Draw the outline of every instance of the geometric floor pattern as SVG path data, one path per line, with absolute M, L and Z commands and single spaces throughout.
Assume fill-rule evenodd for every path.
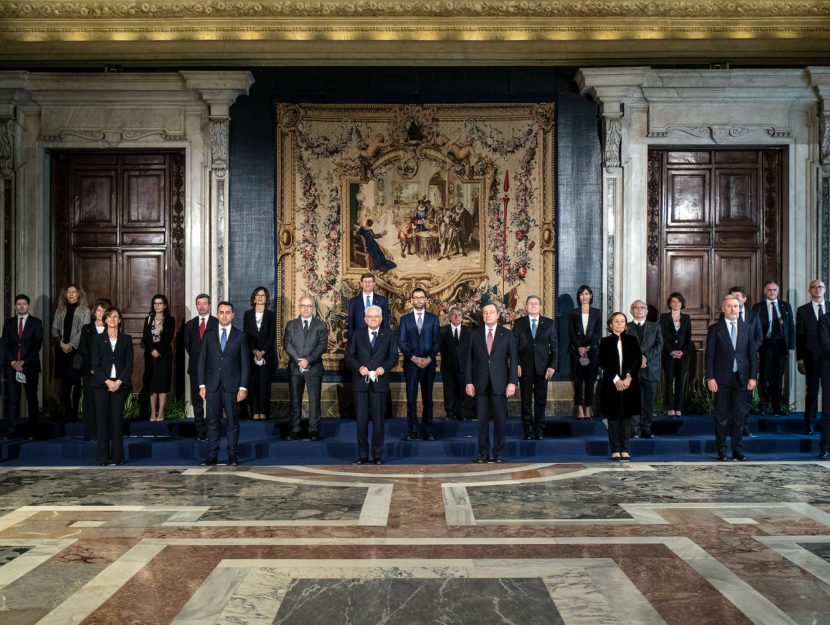
M 306 624 L 415 625 L 419 624 L 648 625 L 830 624 L 830 463 L 595 464 L 447 465 L 344 467 L 280 466 L 274 467 L 0 468 L 0 624 L 11 625 L 173 624 L 177 625 Z

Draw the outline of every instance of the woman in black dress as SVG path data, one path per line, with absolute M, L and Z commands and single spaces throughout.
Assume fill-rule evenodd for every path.
M 620 312 L 615 312 L 609 317 L 608 324 L 609 335 L 600 341 L 598 363 L 602 370 L 601 391 L 601 408 L 603 415 L 608 421 L 608 434 L 612 454 L 611 459 L 617 461 L 630 461 L 629 444 L 632 416 L 640 413 L 639 371 L 642 364 L 642 356 L 637 336 L 625 333 L 627 321 L 626 316 Z
M 660 326 L 664 340 L 662 358 L 665 386 L 665 402 L 668 412 L 668 416 L 677 417 L 682 416 L 685 378 L 692 347 L 691 330 L 691 319 L 689 315 L 681 312 L 685 305 L 685 300 L 682 294 L 676 291 L 668 296 L 667 303 L 671 311 L 660 315 Z
M 121 323 L 121 313 L 116 307 L 110 307 L 104 317 L 107 330 L 101 334 L 94 334 L 92 341 L 91 362 L 92 380 L 94 388 L 96 408 L 97 448 L 97 460 L 100 465 L 115 464 L 124 464 L 123 435 L 123 426 L 122 422 L 126 400 L 129 393 L 132 373 L 134 352 L 131 336 L 120 331 Z
M 173 362 L 172 343 L 175 332 L 175 319 L 170 315 L 168 301 L 164 294 L 156 294 L 152 299 L 152 305 L 143 329 L 142 344 L 144 351 L 145 368 L 143 379 L 143 390 L 149 393 L 151 414 L 150 421 L 163 421 L 166 396 L 170 388 Z
M 92 315 L 92 321 L 84 325 L 81 331 L 78 352 L 81 360 L 80 365 L 80 372 L 83 382 L 83 388 L 82 415 L 84 440 L 89 441 L 96 439 L 96 425 L 94 387 L 91 369 L 91 357 L 93 340 L 105 331 L 105 325 L 104 318 L 106 311 L 113 306 L 108 299 L 100 299 L 96 302 Z
M 250 409 L 254 420 L 265 420 L 270 413 L 270 391 L 274 368 L 274 363 L 276 332 L 276 317 L 274 311 L 269 308 L 270 296 L 266 287 L 260 286 L 255 288 L 251 296 L 251 308 L 244 313 L 243 327 L 251 357 L 250 378 L 248 382 L 250 387 L 249 398 Z
M 594 387 L 596 379 L 597 363 L 597 350 L 601 336 L 600 310 L 591 306 L 594 294 L 588 285 L 581 285 L 577 292 L 578 305 L 571 314 L 569 320 L 569 350 L 574 391 L 574 403 L 577 407 L 578 419 L 591 419 L 591 407 L 594 401 Z
M 56 340 L 54 370 L 55 378 L 61 380 L 61 401 L 65 409 L 65 417 L 67 421 L 73 421 L 77 419 L 81 385 L 80 367 L 82 358 L 76 353 L 79 346 L 82 327 L 91 320 L 85 292 L 75 283 L 67 286 L 59 298 L 52 326 L 52 335 Z

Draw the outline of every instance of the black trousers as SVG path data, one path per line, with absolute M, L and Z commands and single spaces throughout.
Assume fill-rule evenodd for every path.
M 272 367 L 267 363 L 259 367 L 251 360 L 249 379 L 248 382 L 250 386 L 248 397 L 250 408 L 252 414 L 261 414 L 270 415 L 270 399 L 272 372 Z
M 201 397 L 199 391 L 198 379 L 196 374 L 189 375 L 190 387 L 190 394 L 194 417 L 194 422 L 197 438 L 203 438 L 207 436 L 207 425 L 205 415 L 205 401 Z
M 432 434 L 433 416 L 433 400 L 432 396 L 435 376 L 435 366 L 420 368 L 410 362 L 404 365 L 407 410 L 408 433 L 418 435 L 417 397 L 419 387 L 421 392 L 422 408 L 422 417 L 421 421 L 424 438 Z
M 38 386 L 40 372 L 31 372 L 26 375 L 26 385 L 15 381 L 16 371 L 8 365 L 5 370 L 6 378 L 5 413 L 9 431 L 15 430 L 18 424 L 21 399 L 25 393 L 28 410 L 28 416 L 30 428 L 29 435 L 33 436 L 37 433 L 34 431 L 39 423 Z
M 97 440 L 97 462 L 123 462 L 124 458 L 123 439 L 123 415 L 128 392 L 127 388 L 123 387 L 116 391 L 110 391 L 104 386 L 94 387 Z
M 578 352 L 571 353 L 571 364 L 572 378 L 574 390 L 574 404 L 577 406 L 592 407 L 594 403 L 594 390 L 596 382 L 597 370 L 597 366 L 595 361 L 592 357 L 589 365 L 585 366 L 580 365 Z
M 629 444 L 631 428 L 631 418 L 621 418 L 613 419 L 609 418 L 607 421 L 608 425 L 608 429 L 609 443 L 612 453 L 629 453 Z
M 229 456 L 236 456 L 239 433 L 239 404 L 237 400 L 237 392 L 227 392 L 220 389 L 216 391 L 206 393 L 207 424 L 208 430 L 208 458 L 216 458 L 219 453 L 221 429 L 221 419 L 223 411 L 227 420 L 227 447 Z
M 302 400 L 304 389 L 307 389 L 309 404 L 309 434 L 318 433 L 321 419 L 321 397 L 322 379 L 321 375 L 310 376 L 303 374 L 289 376 L 289 385 L 291 409 L 290 422 L 290 430 L 292 434 L 300 434 L 301 430 Z
M 525 434 L 543 435 L 545 428 L 545 412 L 547 399 L 548 383 L 544 376 L 544 371 L 540 374 L 533 370 L 527 371 L 523 370 L 520 380 L 521 414 L 522 424 Z
M 779 411 L 783 408 L 782 397 L 783 376 L 787 371 L 787 352 L 783 344 L 783 340 L 764 339 L 759 352 L 760 360 L 760 365 L 758 382 L 759 394 L 762 405 L 775 411 Z
M 96 404 L 94 387 L 91 375 L 83 376 L 83 387 L 82 412 L 83 432 L 84 440 L 90 441 L 96 439 L 97 424 L 96 417 Z
M 654 408 L 654 402 L 656 397 L 658 384 L 658 380 L 645 380 L 640 378 L 639 382 L 640 388 L 640 396 L 641 414 L 632 416 L 632 434 L 639 431 L 641 433 L 651 433 L 651 427 Z
M 477 405 L 477 427 L 479 456 L 490 456 L 490 419 L 493 419 L 493 439 L 492 454 L 494 458 L 502 457 L 505 440 L 505 428 L 507 412 L 507 399 L 505 393 L 497 394 L 493 392 L 492 386 L 490 382 L 483 393 L 476 393 Z
M 742 455 L 742 432 L 746 416 L 748 393 L 746 386 L 739 381 L 737 374 L 734 374 L 726 384 L 718 384 L 718 390 L 715 396 L 715 428 L 716 442 L 719 455 L 726 455 L 727 445 L 726 436 L 730 436 L 733 457 Z
M 688 354 L 678 359 L 663 355 L 662 360 L 665 388 L 665 405 L 667 410 L 678 411 L 683 412 L 683 407 L 685 379 L 688 366 Z
M 817 418 L 817 414 L 819 387 L 823 387 L 820 372 L 820 363 L 814 362 L 813 358 L 808 354 L 805 358 L 804 362 L 806 371 L 805 377 L 806 379 L 805 408 L 804 418 L 805 428 L 810 428 Z
M 61 402 L 65 408 L 65 415 L 66 421 L 71 422 L 77 420 L 81 391 L 81 377 L 79 371 L 70 367 L 60 373 L 61 383 Z M 70 362 L 77 350 L 73 350 L 67 356 L 68 361 Z
M 384 445 L 384 423 L 386 408 L 387 391 L 376 391 L 373 384 L 370 384 L 367 391 L 354 393 L 356 408 L 358 458 L 362 460 L 368 460 L 370 451 L 368 434 L 369 420 L 371 415 L 373 431 L 371 445 L 372 459 L 381 459 Z
M 461 420 L 468 419 L 472 419 L 474 415 L 473 408 L 474 401 L 466 394 L 462 371 L 442 370 L 445 414 L 448 418 Z

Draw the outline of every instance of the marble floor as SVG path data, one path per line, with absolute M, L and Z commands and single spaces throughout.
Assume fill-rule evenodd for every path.
M 216 467 L 0 468 L 0 625 L 204 624 L 516 625 L 727 625 L 830 624 L 830 463 L 681 463 L 677 464 L 560 464 L 331 467 Z

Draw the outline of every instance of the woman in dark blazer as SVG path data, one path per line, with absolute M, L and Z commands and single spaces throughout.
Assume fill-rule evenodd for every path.
M 255 420 L 265 420 L 270 413 L 270 391 L 274 368 L 276 332 L 276 317 L 274 311 L 270 309 L 270 296 L 266 287 L 260 286 L 255 288 L 251 296 L 251 308 L 244 313 L 243 328 L 247 341 L 251 359 L 249 386 L 249 394 L 250 410 Z
M 578 419 L 590 419 L 592 406 L 594 401 L 594 385 L 596 380 L 598 347 L 601 339 L 601 329 L 600 310 L 591 306 L 593 295 L 591 288 L 586 285 L 581 285 L 577 292 L 577 299 L 579 304 L 570 315 L 568 326 L 569 330 L 569 352 L 571 360 L 572 378 L 574 390 L 574 403 L 577 407 Z
M 95 396 L 91 368 L 91 356 L 94 339 L 98 338 L 106 329 L 104 318 L 106 311 L 113 306 L 108 299 L 99 299 L 92 310 L 92 322 L 85 324 L 82 328 L 77 352 L 80 359 L 80 372 L 83 382 L 83 388 L 82 415 L 84 440 L 89 441 L 94 440 L 96 436 Z
M 92 379 L 95 394 L 97 435 L 97 462 L 103 466 L 110 464 L 124 464 L 124 455 L 122 434 L 123 428 L 122 422 L 126 400 L 129 393 L 132 373 L 134 352 L 131 336 L 120 331 L 121 323 L 121 314 L 117 308 L 111 306 L 105 315 L 106 330 L 93 338 L 91 357 Z
M 664 341 L 662 355 L 663 374 L 665 383 L 665 403 L 669 416 L 678 417 L 682 416 L 685 378 L 692 349 L 691 328 L 691 319 L 689 315 L 681 312 L 685 305 L 685 300 L 682 294 L 678 292 L 674 292 L 669 295 L 667 302 L 671 312 L 662 313 L 660 317 L 660 325 Z
M 630 461 L 629 444 L 632 416 L 640 413 L 639 371 L 642 365 L 642 356 L 637 336 L 625 333 L 627 321 L 625 314 L 616 311 L 609 317 L 608 324 L 609 335 L 600 341 L 598 363 L 602 371 L 600 398 L 602 415 L 608 419 L 608 434 L 612 454 L 611 459 L 617 461 Z
M 175 333 L 175 319 L 169 312 L 168 300 L 164 294 L 159 293 L 153 296 L 150 313 L 145 321 L 142 336 L 142 344 L 144 352 L 145 369 L 143 379 L 143 390 L 149 394 L 151 414 L 150 421 L 163 421 L 166 397 L 171 385 L 173 364 L 172 344 Z

